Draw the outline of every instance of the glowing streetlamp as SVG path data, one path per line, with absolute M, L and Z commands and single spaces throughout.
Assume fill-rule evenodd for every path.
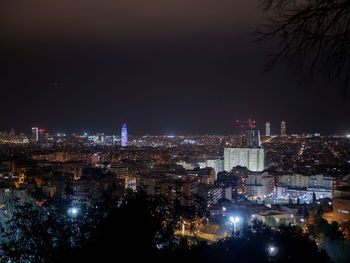
M 237 216 L 235 217 L 231 217 L 229 218 L 234 227 L 233 232 L 234 234 L 236 231 L 236 225 L 240 220 L 241 219 Z
M 72 207 L 68 209 L 68 214 L 73 217 L 77 216 L 78 212 L 79 212 L 78 209 L 79 208 L 73 207 Z
M 268 250 L 268 254 L 271 256 L 275 256 L 278 252 L 278 248 L 275 246 L 270 245 L 267 250 Z

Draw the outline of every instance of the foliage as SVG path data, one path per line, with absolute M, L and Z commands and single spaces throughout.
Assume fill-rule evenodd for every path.
M 75 249 L 83 246 L 92 234 L 94 225 L 91 219 L 94 218 L 91 212 L 82 204 L 77 204 L 70 203 L 65 199 L 56 197 L 41 207 L 31 201 L 18 202 L 15 206 L 14 213 L 9 218 L 3 222 L 0 236 L 1 240 L 1 249 L 6 256 L 10 257 L 13 262 L 48 262 L 65 261 Z M 69 213 L 70 207 L 75 207 L 79 211 L 75 216 Z
M 58 197 L 49 200 L 42 208 L 31 202 L 21 203 L 17 205 L 15 214 L 5 226 L 7 231 L 3 231 L 3 251 L 15 262 L 109 262 L 113 261 L 144 262 L 150 261 L 155 262 L 255 262 L 311 262 L 316 261 L 320 263 L 327 262 L 328 258 L 324 251 L 319 251 L 314 241 L 297 227 L 281 226 L 274 230 L 260 222 L 255 222 L 251 227 L 244 225 L 241 232 L 237 232 L 235 236 L 211 244 L 194 239 L 184 239 L 176 237 L 175 232 L 180 229 L 183 218 L 189 211 L 183 208 L 176 198 L 171 200 L 161 195 L 149 195 L 143 188 L 139 191 L 127 194 L 123 201 L 119 202 L 111 193 L 106 192 L 101 200 L 88 206 Z M 279 252 L 272 257 L 268 252 L 268 246 L 276 246 Z M 74 217 L 66 211 L 72 206 L 78 207 L 79 211 Z M 194 211 L 194 218 L 201 213 Z
M 276 219 L 270 216 L 269 215 L 266 219 L 266 225 L 271 227 L 275 227 L 277 224 L 276 220 L 274 220 Z
M 203 242 L 199 242 L 191 246 L 180 244 L 178 250 L 172 251 L 171 257 L 169 257 L 169 251 L 164 251 L 163 258 L 167 258 L 168 262 L 242 262 L 268 262 L 272 261 L 277 262 L 328 262 L 328 258 L 324 251 L 319 251 L 317 245 L 297 227 L 292 227 L 280 226 L 277 230 L 273 230 L 260 222 L 256 221 L 251 228 L 245 228 L 244 233 L 234 237 L 221 240 L 214 244 L 210 244 Z M 274 255 L 270 255 L 268 249 L 273 246 L 279 251 Z
M 64 190 L 64 194 L 65 198 L 70 198 L 74 195 L 75 191 L 73 185 L 73 183 L 71 178 L 69 178 L 66 180 L 66 184 Z
M 310 235 L 314 237 L 316 239 L 328 238 L 332 240 L 338 239 L 342 240 L 344 238 L 344 234 L 339 228 L 339 227 L 338 223 L 334 221 L 330 224 L 323 218 L 319 216 L 315 216 L 312 221 L 312 223 L 308 224 L 308 227 Z
M 14 262 L 48 262 L 52 257 L 56 249 L 53 237 L 53 228 L 47 224 L 48 220 L 48 216 L 45 209 L 40 208 L 34 203 L 29 201 L 16 204 L 15 211 L 11 219 L 3 225 L 1 231 L 2 249 L 8 257 L 9 256 Z
M 220 226 L 219 225 L 208 222 L 208 224 L 207 222 L 202 230 L 203 232 L 211 234 L 217 234 L 220 228 Z
M 325 250 L 333 262 L 338 263 L 345 263 L 349 262 L 350 256 L 350 240 L 344 241 L 340 239 L 334 240 L 332 240 L 328 238 L 326 238 L 320 243 L 320 247 Z

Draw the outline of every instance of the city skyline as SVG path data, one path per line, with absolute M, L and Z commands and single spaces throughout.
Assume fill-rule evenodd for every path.
M 316 132 L 323 134 L 346 133 L 350 128 L 350 107 L 338 83 L 328 84 L 316 75 L 313 80 L 305 75 L 281 66 L 263 74 L 268 55 L 276 48 L 272 42 L 254 43 L 251 28 L 255 27 L 261 16 L 257 1 L 238 1 L 232 2 L 207 0 L 199 6 L 195 2 L 181 1 L 160 7 L 158 1 L 150 1 L 142 12 L 137 7 L 140 1 L 130 2 L 124 0 L 114 4 L 106 0 L 89 2 L 84 10 L 98 10 L 92 18 L 80 12 L 81 4 L 65 0 L 53 5 L 41 0 L 42 9 L 31 9 L 28 3 L 16 3 L 9 1 L 4 7 L 1 26 L 0 46 L 3 67 L 0 77 L 2 103 L 0 107 L 2 112 L 0 130 L 14 129 L 24 131 L 36 126 L 55 131 L 63 130 L 68 132 L 103 129 L 110 133 L 117 129 L 115 123 L 122 124 L 126 119 L 133 134 L 229 134 L 232 130 L 232 120 L 255 118 L 262 132 L 265 120 L 271 121 L 271 131 L 275 130 L 278 122 L 285 120 L 288 124 L 288 130 L 293 133 Z M 76 25 L 67 28 L 67 23 Z
M 341 263 L 350 262 L 350 93 L 348 70 L 350 66 L 350 1 L 233 0 L 28 0 L 24 1 L 2 0 L 0 20 L 0 204 L 0 261 L 33 263 L 122 262 L 127 257 L 128 262 L 207 263 L 235 262 L 240 263 L 294 262 Z
M 46 128 L 39 131 L 44 132 L 51 134 L 58 134 L 60 133 L 73 134 L 90 135 L 99 133 L 112 134 L 118 134 L 122 127 L 127 124 L 123 122 L 120 126 L 116 127 L 113 131 L 112 129 L 91 128 L 76 130 L 69 129 L 65 130 L 62 129 L 52 130 Z M 157 133 L 134 133 L 130 135 L 134 136 L 142 136 L 146 135 L 163 136 L 171 135 L 178 136 L 206 135 L 241 135 L 241 128 L 233 122 L 232 130 L 227 133 L 208 133 L 204 132 L 200 133 L 177 133 L 173 132 Z M 281 136 L 281 123 L 286 121 L 279 122 L 271 126 L 271 121 L 267 121 L 263 123 L 256 123 L 257 127 L 253 130 L 261 132 L 268 130 L 270 134 L 263 134 L 266 136 Z M 319 134 L 323 136 L 342 135 L 344 136 L 350 134 L 350 129 L 349 132 L 345 131 L 330 133 L 320 133 L 319 130 L 308 131 L 294 132 L 296 129 L 288 127 L 288 131 L 285 133 L 289 136 L 293 135 L 312 134 Z M 25 130 L 17 130 L 13 128 L 9 128 L 0 130 L 0 132 L 6 132 L 6 131 L 10 133 L 14 132 L 18 133 L 30 134 L 27 129 Z M 32 126 L 31 130 L 36 129 L 40 129 Z

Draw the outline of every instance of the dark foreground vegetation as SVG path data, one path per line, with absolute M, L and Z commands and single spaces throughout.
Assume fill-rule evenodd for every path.
M 2 262 L 161 262 L 302 262 L 332 262 L 325 250 L 319 248 L 313 236 L 302 232 L 301 228 L 294 226 L 282 226 L 273 229 L 258 222 L 245 225 L 242 230 L 233 236 L 214 243 L 210 243 L 196 238 L 184 238 L 175 232 L 181 228 L 180 222 L 185 219 L 190 220 L 205 215 L 205 209 L 197 203 L 189 208 L 183 207 L 177 200 L 170 202 L 166 197 L 149 195 L 143 190 L 128 194 L 124 200 L 120 202 L 107 192 L 101 200 L 88 206 L 72 202 L 69 198 L 53 198 L 40 207 L 31 202 L 18 203 L 16 211 L 10 220 L 2 222 L 1 236 L 3 257 Z M 321 235 L 329 241 L 324 243 L 332 247 L 331 251 L 339 250 L 337 262 L 346 262 L 344 251 L 349 251 L 349 244 L 344 242 L 342 234 L 332 226 L 322 221 L 311 227 L 314 235 Z

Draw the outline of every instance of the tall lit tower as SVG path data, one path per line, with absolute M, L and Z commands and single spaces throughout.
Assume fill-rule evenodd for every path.
M 286 123 L 287 122 L 283 121 L 281 123 L 281 136 L 286 136 Z
M 126 124 L 124 123 L 122 127 L 121 136 L 121 146 L 125 147 L 126 145 L 127 147 L 128 141 L 128 137 Z
M 241 146 L 244 147 L 256 147 L 255 134 L 255 129 L 254 131 L 256 121 L 251 119 L 249 119 L 246 121 L 236 120 L 236 123 L 239 124 L 242 129 L 241 132 Z
M 270 123 L 268 120 L 266 123 L 266 131 L 265 135 L 267 136 L 271 136 L 270 131 Z
M 38 127 L 33 127 L 32 130 L 33 141 L 36 141 L 36 143 L 39 139 L 39 132 L 38 134 L 39 130 Z

